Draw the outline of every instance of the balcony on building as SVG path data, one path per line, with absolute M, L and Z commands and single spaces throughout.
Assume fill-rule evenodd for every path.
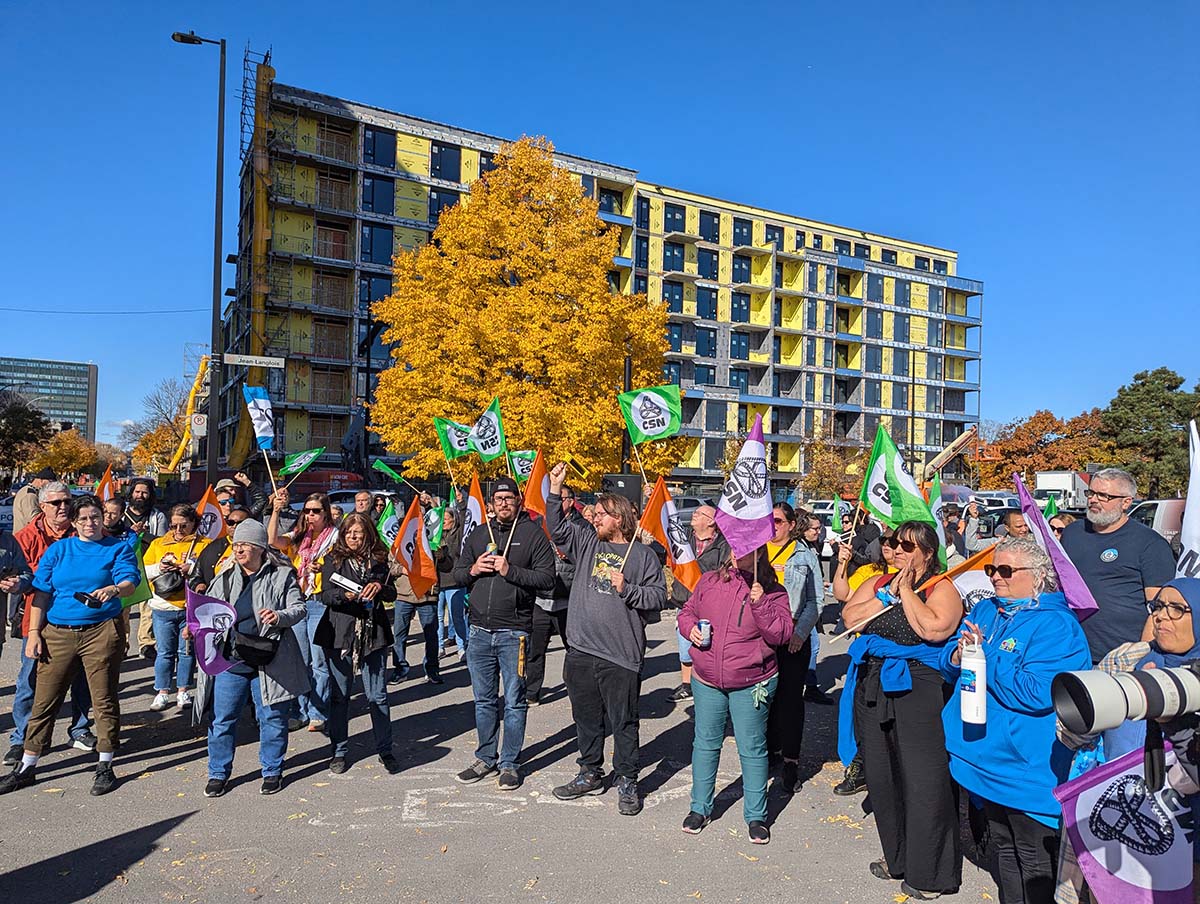
M 753 244 L 740 244 L 733 247 L 733 254 L 742 254 L 754 257 L 769 257 L 775 254 L 775 249 L 774 244 L 764 247 Z

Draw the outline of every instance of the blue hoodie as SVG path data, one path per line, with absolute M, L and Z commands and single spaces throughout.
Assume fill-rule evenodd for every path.
M 956 645 L 946 644 L 939 668 L 955 689 L 942 714 L 952 776 L 967 790 L 984 799 L 1021 811 L 1047 826 L 1058 826 L 1061 810 L 1051 791 L 1067 778 L 1073 753 L 1056 739 L 1050 682 L 1059 672 L 1092 668 L 1087 638 L 1062 594 L 1054 591 L 1032 600 L 980 600 L 967 617 L 981 631 L 987 664 L 987 717 L 985 726 L 964 725 L 961 719 L 959 668 L 949 661 Z M 1005 606 L 1005 615 L 998 612 L 999 605 Z

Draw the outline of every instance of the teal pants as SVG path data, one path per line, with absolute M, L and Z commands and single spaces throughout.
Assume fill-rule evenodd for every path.
M 730 691 L 722 690 L 705 684 L 694 677 L 692 685 L 695 720 L 692 762 L 691 810 L 703 816 L 709 816 L 712 810 L 717 772 L 727 721 L 731 718 L 742 771 L 744 817 L 746 822 L 765 821 L 767 813 L 767 789 L 769 774 L 766 734 L 771 701 L 776 689 L 778 676 L 773 676 L 765 683 L 766 699 L 756 705 L 753 699 L 756 686 Z

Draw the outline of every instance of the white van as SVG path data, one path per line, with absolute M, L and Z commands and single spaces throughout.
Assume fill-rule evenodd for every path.
M 1162 536 L 1175 548 L 1178 541 L 1185 503 L 1185 499 L 1162 499 L 1144 501 L 1133 506 L 1129 513 L 1129 517 L 1146 525 Z

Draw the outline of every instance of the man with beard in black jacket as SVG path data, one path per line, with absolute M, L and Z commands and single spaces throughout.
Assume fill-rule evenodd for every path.
M 517 762 L 524 739 L 527 711 L 525 677 L 536 594 L 553 590 L 555 578 L 555 555 L 545 532 L 521 508 L 518 485 L 512 478 L 504 477 L 495 482 L 492 500 L 495 517 L 471 531 L 452 574 L 454 585 L 467 587 L 469 632 L 466 656 L 474 693 L 478 742 L 475 762 L 455 777 L 461 784 L 475 783 L 499 770 L 498 789 L 515 791 L 522 784 Z M 496 755 L 500 730 L 499 683 L 504 680 L 503 744 Z

